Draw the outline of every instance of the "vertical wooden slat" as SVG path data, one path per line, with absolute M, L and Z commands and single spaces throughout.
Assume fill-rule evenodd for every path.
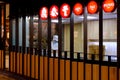
M 13 63 L 14 68 L 13 72 L 17 72 L 16 69 L 16 60 L 17 62 L 16 58 L 17 60 L 16 55 L 17 52 L 15 50 L 13 54 L 14 58 L 14 65 Z
M 43 57 L 41 55 L 40 60 L 40 74 L 39 77 L 40 75 L 40 80 L 43 80 Z
M 47 69 L 48 65 L 48 57 L 44 57 L 44 80 L 48 80 L 48 67 Z M 56 65 L 57 65 L 57 64 L 56 63 Z
M 28 57 L 29 49 L 30 48 L 26 47 L 26 77 L 28 77 L 28 65 L 29 67 L 28 62 Z
M 35 63 L 34 58 L 35 58 L 33 54 L 31 57 L 31 64 L 32 62 L 31 69 L 31 77 L 34 78 L 34 73 L 35 75 L 34 71 L 35 67 L 34 65 Z
M 86 75 L 85 73 L 86 77 L 86 80 L 91 80 L 91 64 L 85 64 L 85 67 L 86 71 L 85 69 L 86 73 L 85 71 Z
M 54 68 L 54 80 L 58 80 L 58 59 L 54 59 L 54 65 L 55 63 Z
M 27 73 L 26 71 L 27 67 L 26 68 L 27 64 L 26 66 L 27 63 L 27 57 L 26 59 L 27 55 L 28 54 L 24 54 L 24 74 L 26 77 Z
M 0 64 L 2 70 L 2 49 L 1 51 L 1 58 L 0 56 L 1 62 L 1 66 Z
M 78 80 L 84 80 L 84 63 L 83 62 L 79 62 L 78 65 L 78 77 L 79 75 Z
M 30 54 L 29 52 L 27 56 L 28 58 L 28 67 L 27 65 L 28 68 L 27 72 L 28 70 L 27 74 L 28 72 L 28 77 L 30 77 L 30 62 L 31 64 L 30 59 Z
M 108 67 L 106 66 L 101 66 L 101 80 L 108 80 Z
M 111 73 L 107 73 L 110 75 L 109 78 L 111 80 L 117 80 L 117 67 L 111 67 L 109 68 L 110 72 Z
M 99 80 L 99 65 L 95 64 L 93 64 L 93 80 Z
M 77 80 L 77 62 L 72 62 L 72 80 Z
M 13 50 L 11 53 L 11 72 L 13 72 Z
M 66 80 L 70 80 L 70 60 L 66 60 Z
M 5 67 L 5 54 L 3 50 L 2 51 L 2 67 L 3 71 Z
M 53 58 L 49 58 L 49 80 L 53 80 Z
M 39 65 L 38 61 L 38 57 L 40 56 L 36 55 L 35 60 L 36 58 L 36 64 L 35 71 L 36 69 L 35 73 L 36 75 L 35 79 L 39 80 L 38 79 L 38 63 Z M 47 80 L 47 79 L 46 78 L 46 80 Z
M 60 60 L 60 80 L 64 80 L 64 60 Z
M 21 47 L 19 47 L 19 57 L 18 55 L 19 59 L 19 73 L 20 75 L 21 63 L 21 59 L 20 58 L 22 57 L 20 57 L 22 50 L 21 52 Z
M 19 57 L 20 56 L 18 51 L 17 56 L 17 71 L 18 75 L 20 71 L 19 70 L 20 66 L 19 63 L 20 65 L 19 60 L 20 60 Z
M 20 53 L 19 57 L 20 55 L 20 73 L 22 76 L 22 64 L 23 66 L 22 61 L 22 53 Z

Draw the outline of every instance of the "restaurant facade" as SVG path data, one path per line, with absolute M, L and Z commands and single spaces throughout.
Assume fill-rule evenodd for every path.
M 90 0 L 80 1 L 76 0 L 72 2 L 68 0 L 64 1 L 58 1 L 52 0 L 48 1 L 42 0 L 44 1 L 29 1 L 29 2 L 25 1 L 10 1 L 9 14 L 9 22 L 6 18 L 6 4 L 2 4 L 4 5 L 1 21 L 3 28 L 1 26 L 1 36 L 0 36 L 3 40 L 4 45 L 4 49 L 0 49 L 0 65 L 1 63 L 0 69 L 5 70 L 5 55 L 9 56 L 9 66 L 7 71 L 25 77 L 26 79 L 47 80 L 120 80 L 120 34 L 120 19 L 120 0 L 101 0 L 103 1 L 95 0 Z M 7 40 L 9 44 L 8 48 L 8 55 L 5 49 Z M 7 26 L 5 22 L 8 22 L 8 32 L 7 30 Z M 2 34 L 4 35 L 2 38 Z M 9 36 L 8 38 L 7 33 Z

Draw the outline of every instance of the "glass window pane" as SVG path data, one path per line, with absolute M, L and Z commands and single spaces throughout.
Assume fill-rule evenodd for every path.
M 29 47 L 29 37 L 30 39 L 29 32 L 30 22 L 30 18 L 28 17 L 26 17 L 26 47 Z
M 87 52 L 88 50 L 87 57 L 90 61 L 92 58 L 92 56 L 96 56 L 94 58 L 95 60 L 99 60 L 99 13 L 91 14 L 88 13 L 87 16 L 87 28 L 88 34 L 87 32 L 88 44 L 87 42 L 88 46 L 88 49 Z
M 16 27 L 15 29 L 16 25 L 16 22 L 14 18 L 12 21 L 12 45 L 15 46 L 16 40 L 15 38 L 16 34 Z
M 114 60 L 118 60 L 116 59 L 118 58 L 113 56 L 117 56 L 117 8 L 114 12 L 108 13 L 107 13 L 103 11 L 103 43 L 104 47 L 105 47 L 103 60 L 108 61 L 108 56 L 112 56 L 111 59 Z
M 33 17 L 33 48 L 38 48 L 38 15 L 37 15 Z
M 22 26 L 23 28 L 22 23 L 22 18 L 17 19 L 19 20 L 19 27 L 18 25 L 19 31 L 19 46 L 22 46 Z
M 83 59 L 84 53 L 83 55 L 84 50 L 83 47 L 84 43 L 83 36 L 84 36 L 83 29 L 84 25 L 83 27 L 83 15 L 79 15 L 79 16 L 74 14 L 74 53 L 75 51 L 74 56 L 75 60 L 76 59 L 78 54 L 80 53 L 80 58 Z

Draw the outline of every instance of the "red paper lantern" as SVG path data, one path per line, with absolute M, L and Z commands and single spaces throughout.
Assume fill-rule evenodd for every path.
M 87 6 L 88 13 L 93 14 L 97 12 L 98 10 L 98 6 L 97 2 L 92 0 L 92 1 L 89 2 Z
M 81 15 L 83 12 L 83 7 L 81 3 L 76 3 L 73 8 L 73 11 L 75 15 Z
M 59 12 L 58 8 L 59 10 L 58 6 L 54 5 L 53 4 L 50 8 L 50 17 L 53 18 L 57 18 L 59 13 Z
M 115 1 L 113 0 L 105 0 L 103 3 L 103 10 L 106 12 L 113 12 L 115 9 Z
M 60 10 L 60 14 L 62 18 L 68 18 L 70 15 L 70 5 L 69 5 L 66 3 L 65 3 L 61 5 Z
M 41 19 L 44 20 L 46 20 L 48 17 L 48 8 L 46 7 L 42 7 L 40 10 L 39 14 Z

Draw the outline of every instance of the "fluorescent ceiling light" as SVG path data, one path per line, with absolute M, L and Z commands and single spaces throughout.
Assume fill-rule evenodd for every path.
M 51 20 L 51 22 L 58 23 L 58 20 Z
M 51 22 L 58 23 L 58 19 L 53 19 L 55 20 L 51 20 Z M 65 20 L 62 20 L 62 22 L 65 22 Z
M 33 17 L 34 20 L 38 20 L 38 17 Z
M 93 16 L 87 16 L 87 19 L 97 19 L 97 17 Z M 78 17 L 83 19 L 85 17 L 82 16 Z

